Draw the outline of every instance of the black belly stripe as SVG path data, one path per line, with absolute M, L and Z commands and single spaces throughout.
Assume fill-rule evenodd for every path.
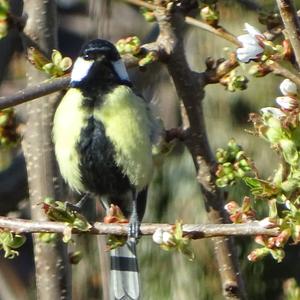
M 130 184 L 129 179 L 115 163 L 114 159 L 115 153 L 113 145 L 106 135 L 104 126 L 101 122 L 96 120 L 91 116 L 86 127 L 81 130 L 80 139 L 79 143 L 77 144 L 77 148 L 80 159 L 80 171 L 82 175 L 82 179 L 83 183 L 88 190 L 99 195 L 117 195 L 122 194 L 130 190 Z

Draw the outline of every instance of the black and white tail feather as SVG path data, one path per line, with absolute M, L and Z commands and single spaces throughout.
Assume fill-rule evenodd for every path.
M 123 246 L 110 251 L 110 262 L 111 266 L 110 283 L 110 300 L 137 300 L 141 299 L 141 287 L 137 254 L 137 237 L 130 237 Z M 130 192 L 121 196 L 114 198 L 114 203 L 120 207 L 126 218 L 129 218 L 131 222 L 134 215 L 139 224 L 143 218 L 146 206 L 147 196 L 147 187 L 145 189 L 136 194 Z M 109 197 L 101 197 L 101 202 L 106 210 L 108 212 L 112 199 Z M 133 201 L 132 197 L 136 197 L 136 201 Z M 133 207 L 135 202 L 137 207 L 133 208 Z M 131 212 L 136 209 L 134 214 Z
M 113 300 L 136 300 L 140 299 L 140 284 L 138 264 L 136 253 L 136 239 L 129 238 L 125 245 L 119 248 L 115 249 L 111 251 L 111 275 L 110 282 L 111 280 L 110 298 Z

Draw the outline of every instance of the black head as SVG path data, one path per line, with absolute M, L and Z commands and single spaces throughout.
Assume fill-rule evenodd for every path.
M 79 56 L 86 60 L 91 60 L 95 61 L 100 60 L 105 60 L 113 62 L 117 61 L 121 58 L 116 48 L 113 44 L 108 41 L 100 39 L 96 39 L 86 43 L 82 48 L 79 54 Z
M 130 85 L 130 81 L 124 64 L 115 46 L 111 43 L 105 40 L 100 39 L 96 39 L 86 43 L 82 48 L 77 59 L 74 64 L 71 76 L 71 86 L 81 88 L 85 90 L 91 91 L 99 90 L 104 92 L 116 85 L 121 84 Z

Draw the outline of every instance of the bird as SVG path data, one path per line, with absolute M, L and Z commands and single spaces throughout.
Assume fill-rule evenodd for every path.
M 84 44 L 73 66 L 69 88 L 59 104 L 54 115 L 53 126 L 53 137 L 55 153 L 61 175 L 72 190 L 84 196 L 91 194 L 99 197 L 108 211 L 111 204 L 117 205 L 129 221 L 128 240 L 124 246 L 111 251 L 111 299 L 140 299 L 141 295 L 136 252 L 136 244 L 139 237 L 139 227 L 145 210 L 147 194 L 147 188 L 152 178 L 154 167 L 152 151 L 153 147 L 159 140 L 162 132 L 161 123 L 155 115 L 148 102 L 135 91 L 123 61 L 114 44 L 104 39 L 94 39 Z

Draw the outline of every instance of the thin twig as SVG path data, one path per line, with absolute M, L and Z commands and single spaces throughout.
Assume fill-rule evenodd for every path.
M 274 61 L 273 61 L 269 63 L 268 63 L 267 67 L 275 74 L 289 79 L 299 86 L 300 88 L 300 77 L 293 73 L 287 69 L 283 67 L 278 63 Z
M 224 39 L 236 45 L 237 46 L 241 46 L 241 43 L 237 40 L 235 36 L 227 31 L 222 27 L 220 26 L 216 28 L 208 24 L 191 17 L 187 16 L 185 18 L 185 22 L 190 25 L 200 28 Z M 157 7 L 157 6 L 147 2 L 140 0 L 123 0 L 134 5 L 147 8 L 147 9 L 152 10 L 154 11 Z
M 277 4 L 286 30 L 286 33 L 291 43 L 294 52 L 298 67 L 299 70 L 300 68 L 300 26 L 299 21 L 294 3 L 294 1 L 288 0 L 277 0 Z
M 276 236 L 280 233 L 277 228 L 267 229 L 259 225 L 258 221 L 245 224 L 183 224 L 183 233 L 191 238 L 196 239 L 208 238 L 220 236 L 254 236 L 259 235 Z M 11 218 L 0 216 L 0 228 L 20 234 L 33 233 L 58 233 L 63 234 L 70 228 L 66 223 L 46 221 L 35 221 L 15 218 Z M 127 235 L 128 231 L 128 224 L 107 224 L 99 222 L 95 222 L 89 231 L 84 232 L 74 228 L 72 229 L 72 233 L 77 234 L 86 234 L 105 235 L 109 234 L 118 235 Z M 140 229 L 142 235 L 152 235 L 156 229 L 161 228 L 165 231 L 172 232 L 175 226 L 171 224 L 150 224 L 142 223 Z

